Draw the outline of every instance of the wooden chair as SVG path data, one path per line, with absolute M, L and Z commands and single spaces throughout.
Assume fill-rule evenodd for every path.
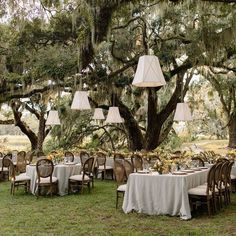
M 150 154 L 152 155 L 148 155 L 147 158 L 147 160 L 150 166 L 154 166 L 157 161 L 161 162 L 161 159 L 156 155 Z
M 4 156 L 4 155 L 1 151 L 0 153 L 0 158 L 3 158 Z
M 26 154 L 25 159 L 26 157 L 26 161 L 28 164 L 32 163 L 34 152 L 32 151 L 28 151 Z
M 123 198 L 126 188 L 126 184 L 124 184 L 126 178 L 126 174 L 125 169 L 123 165 L 120 161 L 115 160 L 114 163 L 114 169 L 113 169 L 117 185 L 116 194 L 116 210 L 118 207 L 118 200 L 121 194 Z
M 102 179 L 106 179 L 106 173 L 109 172 L 110 172 L 110 173 L 112 177 L 113 180 L 113 167 L 111 166 L 106 165 L 106 154 L 101 152 L 97 152 L 96 155 L 96 178 L 97 178 L 99 173 L 101 173 L 102 177 Z
M 197 166 L 200 167 L 204 167 L 205 166 L 204 161 L 200 156 L 193 156 L 191 159 L 194 164 L 195 162 Z
M 52 197 L 53 192 L 53 188 L 54 186 L 58 187 L 58 180 L 56 177 L 52 176 L 54 168 L 53 162 L 51 160 L 47 159 L 41 159 L 37 161 L 36 166 L 37 178 L 35 187 L 35 191 L 37 187 L 37 189 L 36 196 L 38 197 L 39 196 L 41 192 L 41 188 L 48 187 L 49 187 L 49 192 Z
M 90 157 L 89 153 L 85 151 L 81 151 L 80 154 L 81 167 L 82 166 L 83 166 L 86 160 L 90 158 Z
M 132 163 L 130 161 L 126 160 L 122 161 L 124 162 L 121 162 L 123 165 L 125 169 L 125 180 L 127 183 L 129 175 L 134 172 L 134 168 Z
M 25 174 L 27 173 L 21 173 L 21 174 L 16 176 L 15 173 L 15 168 L 13 162 L 9 159 L 5 159 L 5 165 L 8 165 L 9 167 L 9 178 L 11 182 L 11 188 L 10 192 L 13 196 L 14 195 L 16 186 L 17 188 L 22 185 L 25 189 L 25 192 L 29 192 L 30 184 L 30 177 Z
M 132 154 L 131 157 L 131 161 L 133 165 L 135 171 L 137 172 L 139 170 L 143 170 L 143 161 L 141 156 L 137 154 Z
M 75 186 L 79 188 L 81 187 L 81 193 L 83 193 L 83 190 L 84 186 L 87 186 L 90 193 L 90 184 L 93 180 L 91 178 L 91 174 L 93 173 L 93 169 L 94 159 L 93 157 L 89 157 L 84 163 L 84 164 L 82 168 L 82 172 L 80 175 L 76 175 L 70 176 L 68 184 L 68 193 L 72 192 L 71 191 L 72 186 Z
M 17 157 L 16 168 L 17 172 L 21 173 L 25 173 L 26 171 L 26 167 L 27 163 L 26 158 L 26 152 L 24 151 L 20 151 L 19 153 L 18 151 Z
M 114 157 L 114 161 L 120 161 L 125 159 L 125 156 L 123 154 L 119 153 L 115 153 L 113 159 Z
M 214 177 L 215 173 L 215 169 L 216 165 L 212 165 L 208 173 L 207 180 L 207 184 L 205 185 L 198 186 L 194 188 L 189 189 L 188 192 L 189 196 L 190 204 L 193 208 L 194 204 L 197 208 L 197 202 L 201 201 L 200 202 L 207 205 L 208 213 L 209 217 L 211 214 L 211 213 L 215 211 L 215 179 Z
M 7 154 L 3 157 L 2 161 L 1 174 L 0 172 L 1 176 L 1 179 L 4 180 L 8 180 L 9 178 L 9 171 L 10 165 L 8 160 L 11 160 L 12 155 L 11 154 Z
M 74 162 L 74 154 L 72 152 L 68 151 L 67 150 L 64 154 L 66 161 L 73 162 Z

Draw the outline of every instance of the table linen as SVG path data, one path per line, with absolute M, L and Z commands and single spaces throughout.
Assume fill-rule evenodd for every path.
M 180 216 L 181 218 L 186 220 L 191 219 L 191 211 L 189 202 L 188 191 L 191 188 L 197 187 L 199 185 L 203 184 L 207 181 L 207 177 L 208 169 L 198 171 L 184 175 L 171 175 L 173 174 L 160 175 L 156 172 L 151 174 L 144 174 L 132 173 L 129 177 L 122 207 L 124 212 L 128 213 L 134 210 L 140 213 L 143 213 L 151 215 L 163 215 Z
M 53 176 L 58 178 L 58 194 L 61 196 L 68 194 L 68 181 L 70 176 L 80 174 L 81 172 L 81 165 L 79 164 L 58 164 L 54 166 Z M 33 194 L 35 194 L 36 189 L 35 188 L 37 177 L 36 165 L 27 165 L 26 170 L 26 175 L 28 175 L 31 179 L 30 189 Z

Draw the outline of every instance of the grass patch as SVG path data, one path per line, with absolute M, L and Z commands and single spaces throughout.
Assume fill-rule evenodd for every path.
M 57 196 L 51 197 L 40 197 L 39 199 L 29 194 L 25 194 L 23 190 L 19 188 L 14 197 L 10 195 L 9 190 L 10 184 L 6 182 L 0 184 L 0 227 L 2 236 L 9 235 L 31 235 L 38 236 L 45 235 L 49 236 L 60 235 L 66 235 L 70 236 L 77 235 L 192 235 L 235 235 L 236 211 L 236 193 L 232 197 L 232 204 L 211 218 L 208 218 L 206 214 L 200 214 L 189 221 L 182 221 L 179 217 L 159 216 L 150 216 L 136 213 L 124 214 L 121 208 L 122 202 L 120 198 L 120 207 L 117 211 L 115 208 L 115 183 L 112 181 L 96 181 L 94 190 L 93 188 L 90 195 L 86 190 L 83 194 L 74 194 L 62 197 Z

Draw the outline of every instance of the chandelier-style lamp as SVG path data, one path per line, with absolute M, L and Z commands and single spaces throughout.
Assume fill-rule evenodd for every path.
M 91 109 L 90 102 L 89 104 L 88 96 L 86 91 L 76 91 L 72 102 L 71 109 L 82 110 L 86 110 Z
M 192 120 L 192 117 L 190 109 L 187 103 L 183 102 L 179 103 L 177 103 L 176 112 L 175 110 L 174 120 L 177 121 L 188 121 Z
M 139 58 L 137 69 L 132 84 L 138 87 L 155 87 L 162 86 L 166 84 L 161 68 L 158 57 L 157 57 L 153 55 L 144 55 Z
M 105 119 L 102 108 L 95 108 L 94 114 L 92 118 L 92 119 L 97 120 L 104 120 Z
M 48 125 L 60 125 L 61 123 L 59 118 L 58 111 L 54 110 L 50 110 L 45 124 Z
M 120 115 L 119 108 L 117 107 L 111 106 L 113 107 L 109 107 L 107 118 L 106 117 L 105 123 L 123 123 L 123 120 L 121 116 Z

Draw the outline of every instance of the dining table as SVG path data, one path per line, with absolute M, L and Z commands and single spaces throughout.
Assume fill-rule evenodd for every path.
M 129 213 L 133 211 L 150 215 L 165 215 L 178 216 L 182 219 L 187 220 L 191 219 L 191 211 L 189 202 L 188 191 L 191 188 L 197 187 L 199 185 L 204 184 L 207 180 L 207 175 L 210 168 L 205 168 L 203 169 L 199 169 L 191 173 L 185 173 L 181 172 L 173 174 L 159 174 L 158 172 L 144 173 L 146 172 L 138 173 L 134 173 L 130 174 L 127 184 L 126 189 L 124 196 L 123 204 L 122 208 L 125 213 Z
M 77 175 L 81 173 L 81 164 L 79 163 L 62 163 L 60 164 L 55 164 L 54 167 L 53 173 L 52 175 L 58 179 L 58 194 L 61 196 L 67 195 L 68 193 L 68 185 L 69 177 L 73 175 Z M 30 177 L 31 181 L 30 185 L 30 189 L 33 195 L 34 194 L 35 194 L 37 190 L 37 188 L 35 188 L 36 184 L 37 178 L 36 164 L 30 164 L 26 166 L 26 175 Z

